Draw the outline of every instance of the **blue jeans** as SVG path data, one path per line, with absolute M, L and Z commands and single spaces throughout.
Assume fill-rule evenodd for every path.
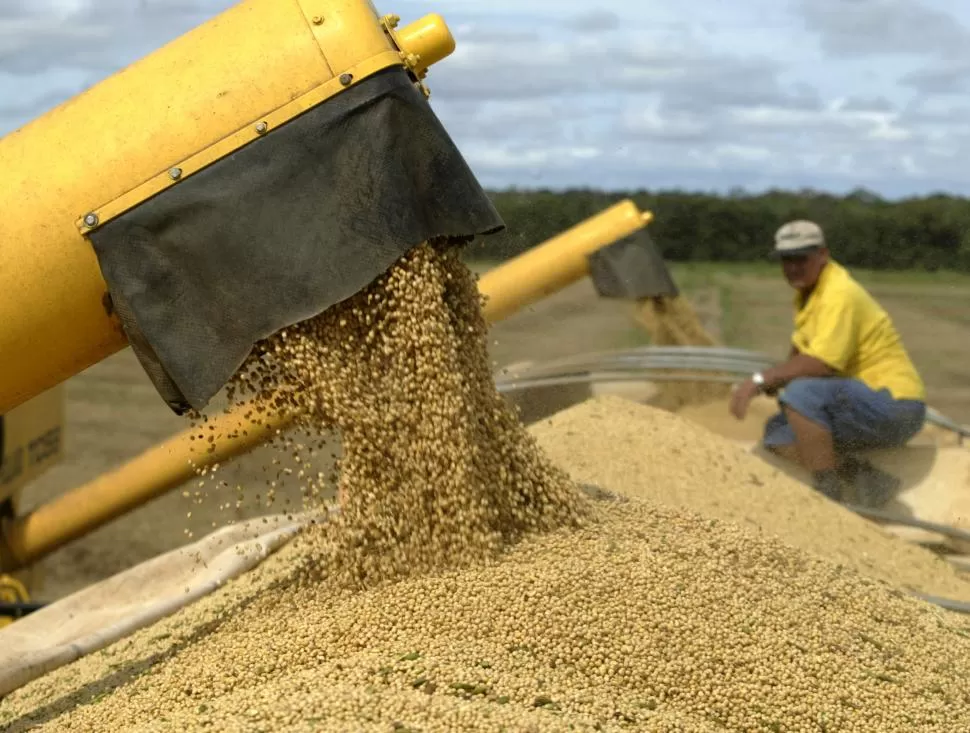
M 822 426 L 832 435 L 837 452 L 843 453 L 902 446 L 922 429 L 926 416 L 925 402 L 914 400 L 895 400 L 887 389 L 875 391 L 859 380 L 844 378 L 798 378 L 789 383 L 779 395 L 778 402 Z M 793 444 L 797 441 L 783 411 L 768 420 L 765 427 L 763 443 L 768 448 Z

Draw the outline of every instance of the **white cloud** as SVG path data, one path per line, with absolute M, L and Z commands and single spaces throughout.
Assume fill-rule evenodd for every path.
M 622 133 L 642 139 L 701 142 L 713 133 L 714 121 L 682 112 L 667 112 L 657 101 L 638 109 L 626 109 L 618 127 Z
M 970 132 L 964 128 L 969 109 L 961 95 L 970 90 L 970 4 L 962 0 L 747 0 L 743 3 L 700 0 L 688 3 L 616 0 L 509 0 L 377 0 L 379 11 L 398 13 L 406 23 L 428 12 L 442 12 L 458 39 L 457 51 L 430 71 L 433 106 L 484 183 L 553 186 L 753 188 L 818 186 L 841 191 L 866 186 L 890 195 L 946 188 L 970 194 L 970 175 L 961 163 L 970 153 Z M 227 8 L 233 0 L 0 0 L 0 133 L 7 132 Z
M 727 159 L 734 159 L 747 162 L 761 162 L 770 160 L 772 156 L 771 150 L 767 147 L 751 145 L 726 144 L 716 147 L 715 154 L 720 157 Z

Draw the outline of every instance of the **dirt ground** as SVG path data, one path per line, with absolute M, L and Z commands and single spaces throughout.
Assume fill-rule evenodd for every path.
M 43 584 L 34 594 L 44 600 L 53 600 L 188 541 L 187 530 L 198 537 L 230 518 L 245 517 L 300 504 L 298 487 L 284 482 L 276 504 L 269 510 L 255 498 L 265 484 L 272 451 L 262 448 L 223 467 L 221 473 L 228 484 L 248 487 L 248 506 L 226 511 L 219 506 L 229 498 L 216 492 L 196 504 L 181 493 L 196 491 L 193 482 L 62 548 L 42 562 Z M 76 376 L 67 383 L 67 436 L 65 461 L 29 486 L 23 499 L 26 509 L 92 479 L 187 426 L 187 421 L 172 414 L 160 399 L 129 349 Z M 646 335 L 633 318 L 632 304 L 599 299 L 589 281 L 581 281 L 493 327 L 490 351 L 496 368 L 516 363 L 645 343 Z M 906 341 L 930 385 L 931 404 L 958 421 L 970 423 L 970 285 L 943 289 L 929 285 L 883 285 L 873 288 L 896 319 Z M 772 275 L 739 275 L 674 267 L 675 277 L 694 302 L 706 327 L 729 344 L 762 350 L 779 357 L 785 352 L 790 322 L 790 295 L 784 283 Z

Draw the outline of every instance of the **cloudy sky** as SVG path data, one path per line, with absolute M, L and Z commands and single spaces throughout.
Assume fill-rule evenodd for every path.
M 431 102 L 485 185 L 681 188 L 713 190 L 812 187 L 838 192 L 862 186 L 892 197 L 942 190 L 970 195 L 970 0 L 549 0 L 375 0 L 379 11 L 398 13 L 406 23 L 428 12 L 442 12 L 457 38 L 457 51 L 430 71 Z M 6 133 L 228 7 L 233 0 L 0 0 L 0 135 Z

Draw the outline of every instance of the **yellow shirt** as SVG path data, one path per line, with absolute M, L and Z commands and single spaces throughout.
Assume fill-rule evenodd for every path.
M 858 379 L 874 390 L 888 389 L 895 398 L 925 400 L 925 386 L 903 345 L 900 337 L 888 314 L 864 288 L 839 264 L 831 260 L 823 269 L 815 288 L 803 306 L 800 294 L 796 294 L 793 345 L 802 353 L 819 359 L 837 371 L 841 376 Z

